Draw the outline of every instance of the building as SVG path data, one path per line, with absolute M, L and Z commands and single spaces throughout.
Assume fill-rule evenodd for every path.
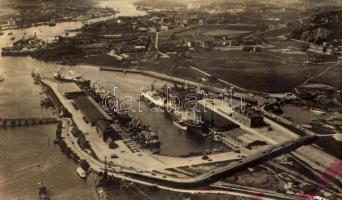
M 83 118 L 86 123 L 90 123 L 91 126 L 95 126 L 96 122 L 100 120 L 104 120 L 111 121 L 112 119 L 109 115 L 104 112 L 96 103 L 96 102 L 89 97 L 88 97 L 84 95 L 81 95 L 73 99 L 74 103 L 73 101 L 75 107 L 80 110 L 83 115 Z
M 109 122 L 105 120 L 99 120 L 95 123 L 96 125 L 96 131 L 98 135 L 98 136 L 103 138 L 103 141 L 108 142 L 109 137 L 112 141 L 115 141 L 121 138 L 118 133 L 117 134 L 111 126 Z M 111 143 L 110 141 L 109 143 Z
M 307 59 L 308 61 L 313 63 L 326 62 L 333 62 L 337 61 L 337 56 L 332 49 L 327 48 L 325 45 L 321 46 L 317 45 L 310 45 L 310 47 L 307 51 Z
M 242 51 L 247 52 L 261 52 L 261 47 L 253 46 L 244 46 L 242 49 Z
M 213 37 L 197 33 L 192 36 L 185 38 L 184 37 L 182 41 L 186 43 L 189 48 L 204 48 L 211 47 L 215 40 Z
M 72 82 L 67 82 L 69 83 L 59 83 L 58 85 L 58 89 L 60 93 L 68 99 L 72 99 L 80 95 L 84 94 L 84 92 L 79 88 L 77 84 Z
M 214 105 L 214 101 L 212 101 L 208 99 L 204 100 L 206 101 L 201 100 L 200 103 L 196 104 L 198 109 L 200 110 L 202 116 L 202 120 L 208 122 L 211 127 L 215 127 L 217 130 L 221 131 L 225 131 L 240 127 L 239 125 L 226 118 L 221 112 L 217 110 L 213 110 L 208 106 L 206 105 L 209 104 Z M 203 103 L 206 102 L 208 103 Z
M 233 112 L 232 115 L 233 118 L 243 124 L 251 128 L 260 127 L 264 125 L 263 118 L 259 112 L 250 107 L 235 107 Z
M 106 52 L 108 48 L 108 44 L 104 43 L 95 43 L 91 44 L 84 44 L 77 46 L 82 50 L 83 54 L 87 55 L 91 54 L 93 55 L 98 54 L 102 54 Z
M 256 146 L 263 145 L 264 145 L 267 143 L 256 136 L 241 129 L 239 129 L 237 128 L 230 131 L 226 132 L 225 138 L 227 141 L 228 142 L 235 145 L 246 148 L 251 149 Z

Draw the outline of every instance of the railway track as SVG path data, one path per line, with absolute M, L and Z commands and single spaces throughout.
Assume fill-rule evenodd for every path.
M 246 186 L 240 186 L 242 185 L 237 186 L 234 184 L 223 182 L 222 181 L 211 185 L 212 187 L 222 189 L 233 192 L 246 194 L 251 196 L 250 197 L 253 199 L 265 199 L 284 200 L 304 200 L 308 197 L 302 195 L 286 194 L 278 193 L 271 190 L 257 188 Z

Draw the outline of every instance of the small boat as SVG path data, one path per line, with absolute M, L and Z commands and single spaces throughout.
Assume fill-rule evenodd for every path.
M 310 109 L 311 112 L 318 114 L 325 114 L 326 112 L 321 110 L 315 109 Z
M 175 121 L 173 121 L 173 124 L 178 128 L 182 130 L 187 131 L 187 127 L 184 123 Z
M 49 200 L 48 191 L 46 187 L 43 183 L 39 183 L 38 182 L 39 186 L 38 190 L 39 200 Z
M 80 167 L 79 166 L 76 170 L 76 172 L 81 178 L 85 179 L 87 176 L 86 172 Z
M 11 41 L 15 40 L 15 37 L 11 37 L 10 40 L 13 40 Z
M 0 74 L 0 82 L 3 82 L 4 80 L 4 79 Z

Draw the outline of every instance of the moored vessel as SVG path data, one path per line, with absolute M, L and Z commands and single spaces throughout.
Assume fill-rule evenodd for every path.
M 167 114 L 169 115 L 172 120 L 174 125 L 178 128 L 185 131 L 190 134 L 195 135 L 205 136 L 207 132 L 206 130 L 207 130 L 205 122 L 201 120 L 200 116 L 199 116 L 194 112 L 187 111 L 180 108 L 175 108 L 174 106 L 168 105 L 167 105 L 165 109 Z
M 41 182 L 37 184 L 39 185 L 38 192 L 38 199 L 41 200 L 49 200 L 48 191 L 45 185 L 43 185 L 45 184 Z
M 187 131 L 187 127 L 188 128 L 184 123 L 176 121 L 173 121 L 173 124 L 178 128 L 184 131 Z
M 80 178 L 84 179 L 87 178 L 87 173 L 80 167 L 79 166 L 76 170 L 76 172 L 80 177 Z
M 154 106 L 161 108 L 164 108 L 165 104 L 165 98 L 160 97 L 157 93 L 157 92 L 145 90 L 142 90 L 140 93 L 140 97 L 148 101 Z

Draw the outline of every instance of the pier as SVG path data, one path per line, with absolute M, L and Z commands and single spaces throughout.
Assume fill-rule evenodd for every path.
M 48 124 L 55 123 L 57 122 L 57 118 L 0 118 L 0 128 L 14 127 L 27 126 L 31 126 Z

